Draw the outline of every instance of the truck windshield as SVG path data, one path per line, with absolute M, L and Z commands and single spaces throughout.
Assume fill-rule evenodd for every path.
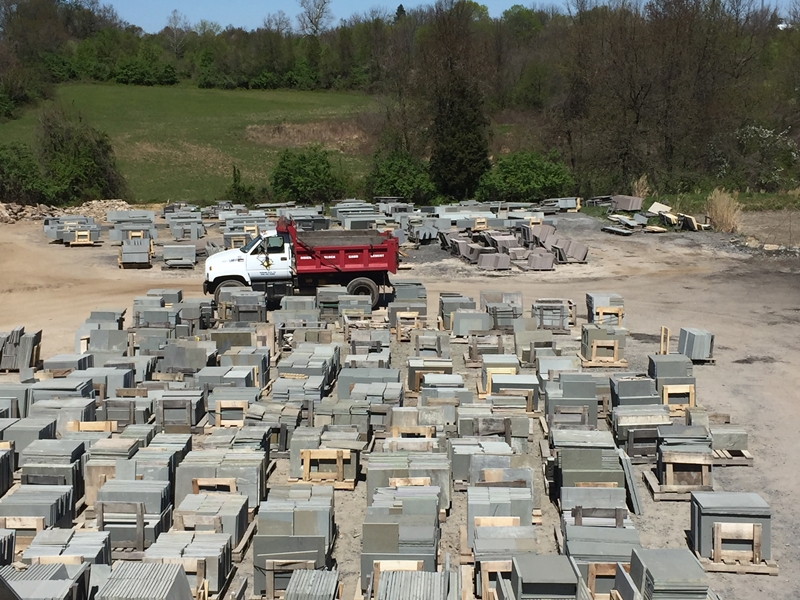
M 258 244 L 263 240 L 260 236 L 257 236 L 240 248 L 241 252 L 247 254 Z

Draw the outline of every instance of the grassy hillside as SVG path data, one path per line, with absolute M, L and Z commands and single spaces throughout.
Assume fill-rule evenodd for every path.
M 233 163 L 239 167 L 246 183 L 264 185 L 280 150 L 317 141 L 334 150 L 344 166 L 360 174 L 366 169 L 370 150 L 370 141 L 361 114 L 370 109 L 372 101 L 367 95 L 351 93 L 279 91 L 243 91 L 203 90 L 186 85 L 165 88 L 110 85 L 73 84 L 60 86 L 57 93 L 59 101 L 80 111 L 90 124 L 110 135 L 123 173 L 127 179 L 135 200 L 143 202 L 211 200 L 219 196 L 230 181 Z M 31 142 L 34 136 L 37 111 L 31 111 L 18 120 L 0 124 L 0 140 Z

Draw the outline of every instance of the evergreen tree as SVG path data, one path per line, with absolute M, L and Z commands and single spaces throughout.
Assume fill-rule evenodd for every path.
M 399 4 L 396 10 L 396 13 L 394 18 L 394 22 L 397 23 L 403 19 L 406 15 L 406 12 L 404 7 L 403 4 Z
M 471 198 L 477 188 L 482 175 L 489 170 L 488 147 L 489 123 L 482 111 L 483 102 L 479 92 L 475 86 L 470 84 L 460 75 L 454 74 L 446 85 L 435 96 L 435 114 L 431 132 L 432 144 L 430 163 L 430 172 L 432 181 L 440 194 L 458 199 Z

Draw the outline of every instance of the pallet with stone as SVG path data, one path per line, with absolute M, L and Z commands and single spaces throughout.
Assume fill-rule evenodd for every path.
M 201 558 L 187 558 L 178 559 L 177 563 L 182 565 L 187 575 L 195 574 L 197 579 L 197 584 L 191 588 L 192 595 L 197 600 L 220 600 L 225 597 L 237 571 L 236 565 L 232 565 L 224 583 L 216 594 L 210 595 L 208 588 L 208 582 L 205 578 L 206 560 Z M 170 563 L 174 563 L 175 559 L 169 559 Z
M 738 466 L 745 466 L 750 467 L 754 466 L 754 457 L 748 450 L 713 450 L 713 466 L 717 467 Z
M 13 529 L 16 531 L 15 540 L 15 553 L 21 553 L 30 545 L 36 535 L 41 531 L 48 529 L 45 524 L 45 517 L 0 517 L 0 528 L 5 529 Z
M 662 404 L 669 406 L 671 417 L 686 417 L 686 410 L 696 407 L 696 393 L 694 384 L 685 384 L 683 385 L 663 385 L 661 394 Z M 670 402 L 671 395 L 688 395 L 688 402 L 679 404 Z
M 723 522 L 715 522 L 713 526 L 713 543 L 710 559 L 694 552 L 706 572 L 715 572 L 741 574 L 761 574 L 775 576 L 779 575 L 778 564 L 773 560 L 762 560 L 762 527 L 761 523 Z M 722 548 L 725 541 L 742 544 L 741 549 Z
M 619 345 L 617 340 L 594 340 L 592 344 L 590 357 L 586 357 L 579 351 L 577 355 L 581 361 L 582 368 L 627 368 L 629 365 L 627 359 L 620 357 L 619 350 Z M 607 357 L 597 356 L 598 348 L 610 348 L 613 352 L 613 356 Z
M 356 483 L 355 479 L 344 479 L 344 460 L 351 460 L 351 451 L 347 449 L 304 449 L 300 450 L 303 470 L 302 478 L 291 478 L 287 480 L 290 484 L 301 483 L 309 483 L 317 485 L 332 485 L 335 490 L 354 491 Z M 336 471 L 311 471 L 311 461 L 317 462 L 322 461 L 334 461 Z
M 95 241 L 91 239 L 91 231 L 87 230 L 77 230 L 73 232 L 74 236 L 72 240 L 64 240 L 64 245 L 67 247 L 92 247 L 101 245 L 100 241 Z

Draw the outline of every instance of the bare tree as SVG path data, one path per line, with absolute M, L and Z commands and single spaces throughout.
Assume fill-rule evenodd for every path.
M 263 25 L 266 30 L 284 36 L 292 32 L 292 28 L 291 21 L 284 11 L 280 10 L 275 13 L 270 13 L 264 18 Z
M 185 45 L 187 36 L 191 26 L 186 16 L 174 9 L 168 18 L 164 33 L 165 33 L 176 59 L 179 58 Z
M 303 34 L 308 36 L 317 37 L 326 29 L 333 19 L 333 16 L 330 8 L 331 0 L 298 0 L 301 8 L 301 11 L 297 18 L 300 30 Z

